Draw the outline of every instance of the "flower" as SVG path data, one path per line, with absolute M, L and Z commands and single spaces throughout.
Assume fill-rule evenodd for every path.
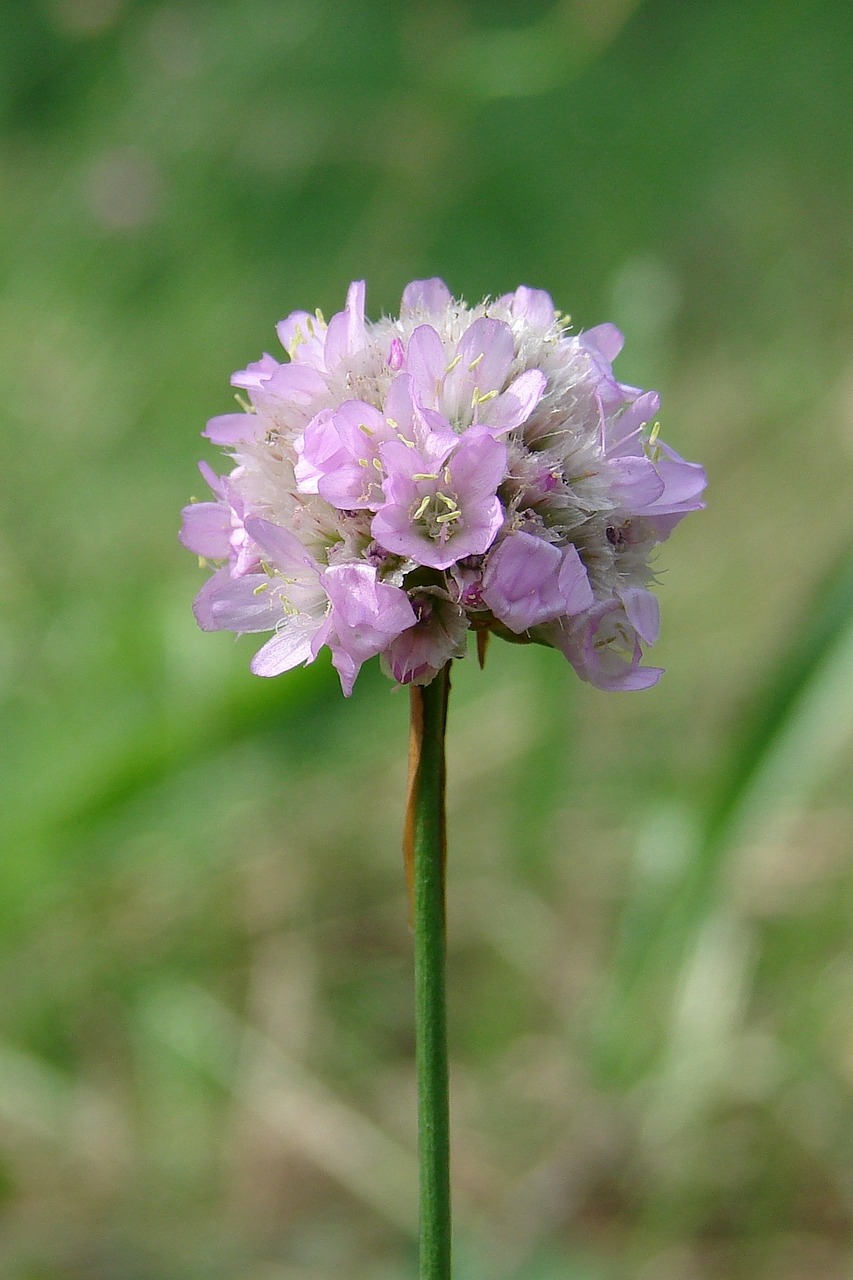
M 216 568 L 196 599 L 195 614 L 202 629 L 272 634 L 251 661 L 254 673 L 268 677 L 313 660 L 327 646 L 347 696 L 363 663 L 378 654 L 384 672 L 400 684 L 429 682 L 449 659 L 465 655 L 469 630 L 491 630 L 510 641 L 542 643 L 562 651 L 580 677 L 605 690 L 640 689 L 656 683 L 661 670 L 641 665 L 644 649 L 658 638 L 658 605 L 652 593 L 652 553 L 686 514 L 701 507 L 706 473 L 658 439 L 658 395 L 618 382 L 612 368 L 623 336 L 609 323 L 574 335 L 546 292 L 525 287 L 472 307 L 452 297 L 442 280 L 413 281 L 403 292 L 399 317 L 366 322 L 364 282 L 351 284 L 344 308 L 327 323 L 319 312 L 294 311 L 276 327 L 286 360 L 266 354 L 231 379 L 247 398 L 241 411 L 212 417 L 203 435 L 228 451 L 232 465 L 224 477 L 200 464 L 213 498 L 184 508 L 181 542 Z

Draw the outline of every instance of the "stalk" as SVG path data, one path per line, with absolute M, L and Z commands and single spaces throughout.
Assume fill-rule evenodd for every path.
M 445 734 L 450 680 L 448 663 L 428 686 L 411 686 L 411 719 L 408 797 L 404 846 L 409 881 L 414 943 L 416 1053 L 418 1088 L 418 1116 L 420 1280 L 451 1280 L 451 1223 L 449 1157 L 449 1081 L 447 1047 L 445 970 L 446 962 L 445 870 L 446 854 L 445 769 Z

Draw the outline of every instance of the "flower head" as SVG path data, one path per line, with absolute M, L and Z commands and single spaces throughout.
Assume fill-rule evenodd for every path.
M 604 689 L 639 689 L 657 682 L 660 670 L 642 666 L 643 647 L 655 643 L 658 625 L 657 602 L 650 592 L 652 553 L 686 514 L 701 507 L 705 474 L 658 439 L 658 395 L 619 382 L 611 369 L 623 338 L 611 324 L 573 336 L 546 293 L 526 287 L 473 307 L 453 298 L 442 280 L 414 281 L 404 289 L 399 317 L 366 322 L 364 282 L 351 284 L 344 308 L 326 323 L 320 313 L 294 312 L 276 327 L 287 360 L 266 355 L 231 378 L 248 398 L 247 410 L 213 417 L 203 434 L 230 452 L 233 468 L 223 477 L 201 464 L 213 498 L 185 508 L 181 542 L 218 566 L 197 597 L 195 613 L 202 628 L 273 633 L 252 660 L 253 672 L 271 676 L 313 659 L 327 645 L 347 695 L 363 662 L 378 654 L 386 673 L 400 683 L 428 683 L 448 660 L 465 654 L 468 631 L 490 629 L 507 638 L 550 645 L 562 651 L 582 678 Z

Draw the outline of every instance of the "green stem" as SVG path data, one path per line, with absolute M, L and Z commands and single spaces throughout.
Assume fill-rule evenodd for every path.
M 445 978 L 446 937 L 445 894 L 446 821 L 445 816 L 445 732 L 449 686 L 449 663 L 429 685 L 411 688 L 412 734 L 408 836 L 411 843 L 415 969 L 415 1001 L 420 1190 L 420 1280 L 451 1280 L 451 1230 L 449 1156 L 449 1105 Z

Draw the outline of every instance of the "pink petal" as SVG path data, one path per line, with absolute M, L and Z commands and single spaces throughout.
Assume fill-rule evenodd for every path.
M 248 574 L 240 578 L 230 580 L 219 589 L 211 602 L 210 615 L 217 628 L 243 633 L 271 631 L 282 618 L 282 605 L 279 597 L 270 593 L 271 580 L 266 574 Z
M 604 323 L 583 332 L 580 336 L 581 343 L 587 348 L 591 348 L 602 356 L 608 363 L 612 363 L 622 350 L 624 343 L 624 337 L 619 329 L 611 323 Z
M 660 625 L 659 601 L 651 592 L 637 588 L 623 588 L 620 592 L 620 597 L 624 605 L 627 618 L 639 636 L 648 645 L 654 644 L 658 638 Z
M 208 421 L 205 429 L 201 434 L 215 444 L 225 446 L 252 441 L 261 438 L 265 433 L 265 423 L 256 413 L 242 413 L 221 415 L 214 417 Z
M 431 325 L 420 325 L 413 333 L 409 342 L 406 364 L 407 370 L 412 379 L 414 397 L 422 407 L 433 409 L 438 409 L 441 384 L 447 369 L 447 358 L 441 338 Z
M 183 523 L 179 535 L 180 543 L 195 554 L 212 559 L 228 558 L 230 551 L 230 537 L 232 529 L 230 508 L 224 503 L 218 502 L 192 503 L 182 510 Z
M 258 676 L 273 677 L 302 663 L 306 664 L 313 660 L 311 640 L 323 621 L 303 615 L 297 615 L 284 621 L 278 632 L 255 654 L 250 665 L 251 671 Z
M 246 531 L 279 570 L 286 575 L 304 579 L 309 573 L 318 573 L 318 567 L 306 548 L 293 533 L 264 519 L 254 517 L 246 520 L 245 525 Z
M 441 279 L 434 277 L 429 279 L 412 281 L 404 290 L 401 302 L 401 312 L 418 312 L 426 314 L 433 314 L 443 311 L 452 300 L 450 291 Z
M 500 434 L 520 426 L 528 419 L 544 394 L 547 384 L 546 376 L 539 370 L 528 370 L 513 381 L 502 394 L 484 406 L 479 415 L 479 420 L 487 424 L 493 434 Z

